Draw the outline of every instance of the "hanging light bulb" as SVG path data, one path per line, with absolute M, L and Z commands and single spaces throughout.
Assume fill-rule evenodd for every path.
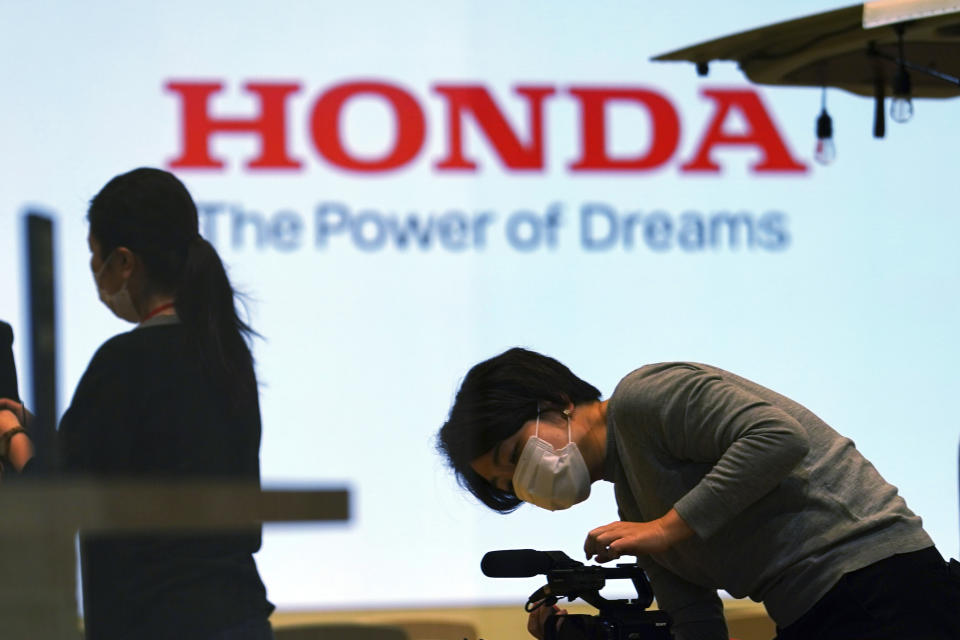
M 826 90 L 824 86 L 822 101 L 822 110 L 816 121 L 816 133 L 817 139 L 814 152 L 814 158 L 819 164 L 828 165 L 832 163 L 836 157 L 836 150 L 833 135 L 832 119 L 827 112 L 825 102 Z
M 913 115 L 911 80 L 905 66 L 904 45 L 904 25 L 897 25 L 899 63 L 898 68 L 893 80 L 893 99 L 891 100 L 890 115 L 895 122 L 902 123 L 909 121 Z
M 814 153 L 814 159 L 819 163 L 823 165 L 831 164 L 836 159 L 836 150 L 834 141 L 832 137 L 832 122 L 828 113 L 824 110 L 817 119 L 817 140 Z
M 901 61 L 893 82 L 893 97 L 891 101 L 890 115 L 893 120 L 899 123 L 903 123 L 909 121 L 913 115 L 913 109 L 911 91 L 911 82 L 910 77 Z

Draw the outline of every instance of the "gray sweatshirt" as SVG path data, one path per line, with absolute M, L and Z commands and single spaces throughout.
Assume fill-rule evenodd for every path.
M 716 589 L 764 603 L 771 617 L 781 628 L 798 619 L 844 575 L 892 555 L 929 547 L 934 544 L 899 494 L 856 449 L 852 441 L 840 435 L 802 405 L 757 384 L 714 367 L 690 363 L 668 363 L 645 366 L 622 379 L 607 404 L 608 442 L 605 477 L 614 483 L 621 520 L 648 521 L 663 516 L 672 506 L 697 534 L 666 552 L 640 558 L 648 573 L 660 608 L 674 616 L 674 635 L 685 640 L 728 639 Z

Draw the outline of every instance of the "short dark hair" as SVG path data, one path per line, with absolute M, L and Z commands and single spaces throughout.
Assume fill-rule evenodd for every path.
M 503 513 L 514 511 L 523 502 L 512 493 L 498 489 L 473 470 L 472 462 L 521 429 L 526 422 L 537 417 L 538 407 L 560 408 L 571 402 L 575 404 L 598 400 L 601 394 L 598 389 L 576 376 L 565 365 L 550 357 L 522 348 L 516 347 L 476 365 L 468 372 L 459 389 L 447 420 L 438 433 L 437 447 L 453 470 L 459 484 L 493 510 Z

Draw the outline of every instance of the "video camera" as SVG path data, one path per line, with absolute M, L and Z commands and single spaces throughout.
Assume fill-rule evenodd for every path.
M 531 612 L 542 606 L 552 607 L 560 598 L 565 597 L 570 601 L 580 598 L 598 609 L 598 615 L 566 615 L 561 625 L 553 624 L 554 616 L 549 617 L 545 626 L 545 640 L 670 640 L 670 618 L 664 611 L 645 611 L 653 603 L 653 593 L 643 569 L 637 564 L 619 564 L 614 567 L 588 566 L 576 561 L 559 551 L 540 551 L 524 549 L 492 551 L 485 554 L 481 563 L 481 569 L 485 576 L 497 578 L 547 576 L 547 583 L 530 596 L 525 606 L 526 611 Z M 629 578 L 637 591 L 637 599 L 609 600 L 599 594 L 607 579 Z

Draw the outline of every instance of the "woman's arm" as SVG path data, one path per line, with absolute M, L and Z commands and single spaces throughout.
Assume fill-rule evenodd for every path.
M 685 363 L 678 363 L 647 375 L 633 378 L 618 411 L 631 413 L 630 420 L 646 429 L 648 443 L 674 461 L 706 464 L 712 467 L 687 493 L 674 502 L 673 507 L 681 518 L 702 539 L 706 539 L 750 505 L 775 488 L 807 455 L 810 445 L 805 429 L 785 411 L 714 371 Z

